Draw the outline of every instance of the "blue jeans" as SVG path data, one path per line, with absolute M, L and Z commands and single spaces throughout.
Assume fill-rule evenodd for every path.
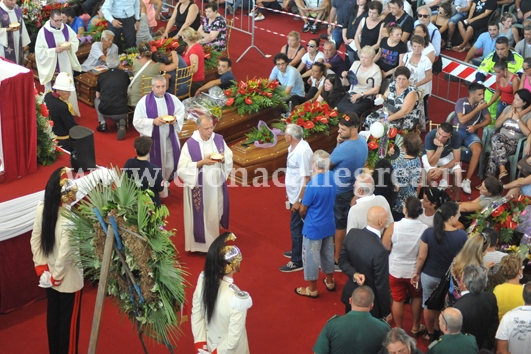
M 302 232 L 303 226 L 303 222 L 301 217 L 298 211 L 294 212 L 291 212 L 290 227 L 292 243 L 292 255 L 291 260 L 293 263 L 300 264 L 302 263 L 302 250 L 303 236 Z M 290 208 L 294 205 L 290 204 Z
M 458 22 L 467 18 L 468 14 L 467 12 L 460 12 L 458 13 L 457 13 L 450 18 L 449 22 L 453 23 L 453 24 L 457 25 Z M 449 40 L 451 40 L 450 38 Z
M 319 240 L 315 240 L 304 237 L 303 244 L 303 254 L 304 276 L 304 281 L 314 281 L 318 279 L 319 271 L 319 266 L 321 266 L 321 270 L 326 274 L 332 274 L 334 271 L 334 239 L 332 235 Z
M 342 29 L 342 27 L 335 27 L 332 32 L 331 37 L 335 42 L 336 48 L 336 50 L 339 50 L 340 47 L 343 42 Z
M 496 119 L 500 116 L 503 111 L 508 105 L 507 103 L 501 101 L 501 98 L 499 102 L 498 102 L 496 114 Z

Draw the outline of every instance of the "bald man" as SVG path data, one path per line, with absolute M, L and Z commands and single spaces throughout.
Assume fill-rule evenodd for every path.
M 438 340 L 430 344 L 427 354 L 437 354 L 456 353 L 456 348 L 459 348 L 459 353 L 469 353 L 471 354 L 478 353 L 479 350 L 474 335 L 462 334 L 461 330 L 463 319 L 461 312 L 455 308 L 447 308 L 441 312 L 439 316 L 439 323 L 441 331 L 444 333 Z
M 339 267 L 349 278 L 343 289 L 341 300 L 346 306 L 346 314 L 350 311 L 349 299 L 354 290 L 361 285 L 367 285 L 372 289 L 375 295 L 374 305 L 370 312 L 375 318 L 388 318 L 391 312 L 390 306 L 391 302 L 390 298 L 388 252 L 381 241 L 381 233 L 385 229 L 388 218 L 388 210 L 381 206 L 375 206 L 370 208 L 367 214 L 367 226 L 362 229 L 354 228 L 349 231 L 342 245 L 339 260 Z

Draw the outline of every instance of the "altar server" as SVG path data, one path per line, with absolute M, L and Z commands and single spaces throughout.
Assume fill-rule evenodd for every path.
M 209 247 L 219 234 L 220 225 L 227 230 L 229 219 L 229 199 L 226 181 L 233 166 L 233 154 L 225 142 L 222 136 L 213 132 L 213 126 L 212 119 L 208 116 L 203 115 L 198 118 L 197 122 L 198 128 L 183 146 L 177 172 L 179 177 L 184 183 L 184 192 L 185 250 L 195 252 L 207 252 Z
M 77 57 L 76 53 L 79 47 L 79 41 L 75 32 L 68 26 L 63 23 L 61 11 L 57 10 L 52 10 L 49 21 L 39 30 L 37 37 L 35 48 L 35 55 L 40 83 L 45 86 L 45 91 L 51 91 L 53 78 L 56 72 L 63 72 L 70 73 L 73 77 L 73 71 L 81 71 L 82 69 Z M 69 99 L 76 116 L 80 116 L 76 92 L 74 90 Z
M 240 264 L 242 260 L 242 254 L 238 247 L 233 245 L 227 245 L 225 241 L 233 241 L 237 238 L 230 232 L 226 232 L 218 237 L 209 248 L 206 258 L 204 270 L 200 275 L 193 296 L 191 323 L 196 352 L 200 354 L 217 353 L 249 354 L 249 349 L 247 335 L 245 327 L 247 312 L 252 305 L 252 300 L 248 292 L 240 290 L 234 283 L 234 274 L 240 271 Z
M 3 0 L 0 4 L 0 56 L 1 56 L 22 66 L 24 54 L 23 54 L 27 49 L 27 47 L 30 43 L 30 39 L 24 22 L 22 16 L 22 9 L 16 4 L 16 0 Z M 18 22 L 18 28 L 16 25 Z
M 178 135 L 182 128 L 184 122 L 185 108 L 179 99 L 175 96 L 166 92 L 166 78 L 160 75 L 155 75 L 152 80 L 152 92 L 140 99 L 136 106 L 133 120 L 133 124 L 138 132 L 143 136 L 150 136 L 153 140 L 153 146 L 150 152 L 149 161 L 158 167 L 162 169 L 162 175 L 165 185 L 165 189 L 162 195 L 163 197 L 167 196 L 167 186 L 174 179 L 180 154 L 180 145 Z

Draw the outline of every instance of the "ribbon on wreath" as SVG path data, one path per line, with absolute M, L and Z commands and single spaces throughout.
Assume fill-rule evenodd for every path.
M 273 135 L 273 141 L 269 142 L 260 143 L 259 141 L 255 141 L 254 144 L 256 147 L 263 148 L 269 148 L 274 146 L 277 144 L 278 140 L 277 136 L 280 135 L 285 135 L 283 134 L 285 133 L 278 129 L 274 128 L 269 128 L 265 122 L 261 120 L 259 120 L 257 127 L 259 131 L 264 125 Z

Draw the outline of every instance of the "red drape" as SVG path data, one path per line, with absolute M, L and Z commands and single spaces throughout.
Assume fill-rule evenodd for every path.
M 21 73 L 13 77 L 3 80 L 0 85 L 0 106 L 3 152 L 4 152 L 5 174 L 5 182 L 37 171 L 37 146 L 36 113 L 34 89 L 34 80 L 33 73 L 31 70 L 27 73 Z
M 20 308 L 34 301 L 45 297 L 45 292 L 43 288 L 38 287 L 39 279 L 35 272 L 30 244 L 31 231 L 19 236 L 0 242 L 0 282 L 0 313 L 6 313 Z

